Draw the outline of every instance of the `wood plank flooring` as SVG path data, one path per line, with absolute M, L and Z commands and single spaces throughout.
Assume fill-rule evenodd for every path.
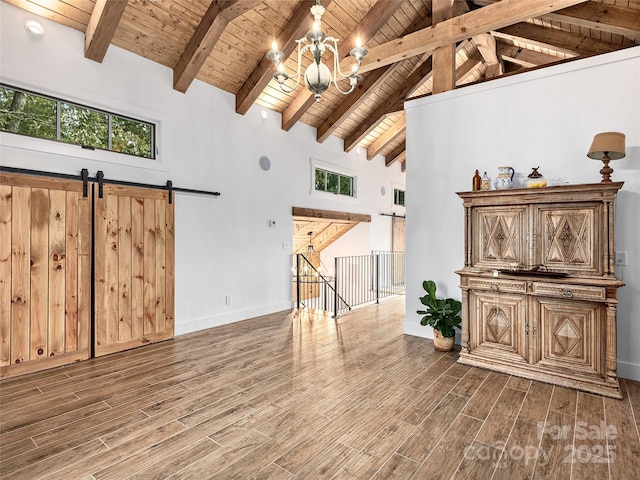
M 290 479 L 468 479 L 537 478 L 627 480 L 640 473 L 640 383 L 622 379 L 623 400 L 615 400 L 457 364 L 457 353 L 436 353 L 430 340 L 403 335 L 404 297 L 357 310 L 337 320 L 304 312 L 284 312 L 190 334 L 166 342 L 0 382 L 0 478 L 5 479 Z

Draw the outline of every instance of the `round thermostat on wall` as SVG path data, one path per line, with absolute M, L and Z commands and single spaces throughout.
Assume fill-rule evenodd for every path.
M 266 156 L 261 156 L 259 160 L 259 164 L 261 169 L 264 171 L 268 171 L 271 167 L 271 163 L 270 159 Z
M 380 189 L 380 192 L 383 197 L 386 193 L 386 190 L 384 186 L 383 185 Z

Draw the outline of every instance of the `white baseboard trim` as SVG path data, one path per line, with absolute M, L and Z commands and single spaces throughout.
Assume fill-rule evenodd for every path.
M 629 379 L 636 381 L 640 381 L 640 364 L 625 362 L 618 361 L 617 366 L 617 373 L 619 377 Z
M 424 338 L 433 339 L 433 329 L 427 326 L 423 326 L 419 324 L 404 322 L 403 333 L 410 335 Z
M 433 339 L 433 329 L 427 326 L 423 326 L 419 324 L 405 322 L 403 329 L 403 333 L 409 335 L 430 339 Z M 461 331 L 456 331 L 455 338 L 455 345 L 461 345 Z
M 279 303 L 225 313 L 204 318 L 179 322 L 176 322 L 175 329 L 175 335 L 177 336 L 240 321 L 264 315 L 292 309 L 294 304 L 291 302 L 282 302 Z

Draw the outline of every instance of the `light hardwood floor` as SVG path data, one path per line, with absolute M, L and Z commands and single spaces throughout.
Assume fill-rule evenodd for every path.
M 274 314 L 183 336 L 166 342 L 0 382 L 1 478 L 22 479 L 138 479 L 173 478 L 339 479 L 534 478 L 631 480 L 640 473 L 640 383 L 622 379 L 623 400 L 615 400 L 456 364 L 456 353 L 437 353 L 430 340 L 403 335 L 404 303 L 403 297 L 355 311 L 339 319 L 293 312 Z

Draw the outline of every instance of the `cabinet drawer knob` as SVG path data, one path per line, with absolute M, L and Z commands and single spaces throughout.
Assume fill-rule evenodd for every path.
M 567 289 L 565 289 L 562 294 L 563 297 L 568 298 L 572 298 L 573 296 L 573 292 L 571 290 Z
M 495 284 L 493 284 L 492 283 L 491 288 L 494 291 L 498 291 L 499 289 L 499 285 Z

